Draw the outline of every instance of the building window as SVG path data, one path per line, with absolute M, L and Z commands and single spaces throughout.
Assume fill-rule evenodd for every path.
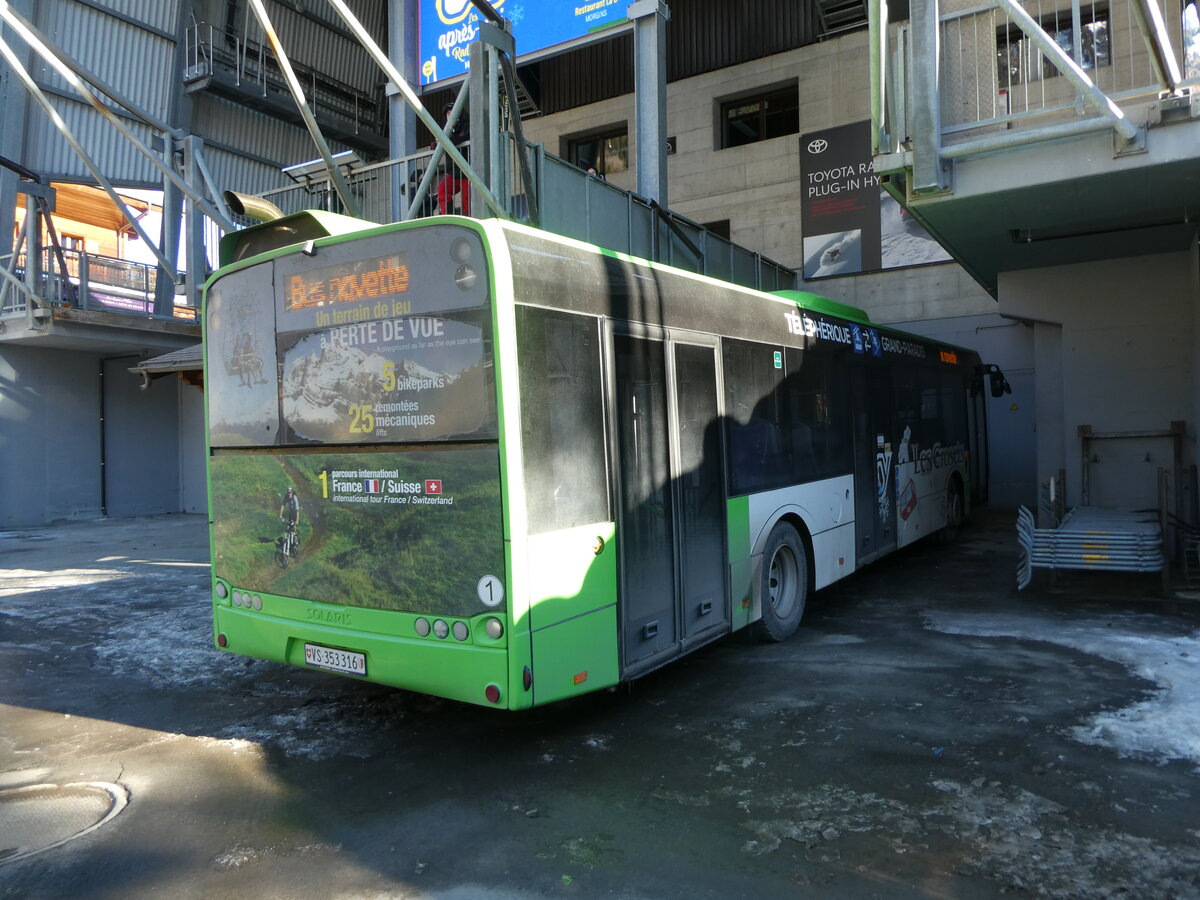
M 568 161 L 584 170 L 595 169 L 597 174 L 607 177 L 624 172 L 628 169 L 629 148 L 628 131 L 624 124 L 598 133 L 567 139 L 565 156 Z
M 1182 11 L 1185 79 L 1195 78 L 1200 75 L 1200 13 L 1196 2 L 1188 2 Z
M 720 148 L 731 148 L 777 137 L 799 133 L 799 109 L 798 90 L 795 82 L 784 86 L 778 86 L 750 95 L 719 101 L 719 112 Z
M 1042 54 L 1036 45 L 1015 24 L 999 29 L 997 37 L 998 72 L 1001 86 L 1029 83 L 1061 75 L 1054 62 Z M 1109 12 L 1107 6 L 1093 4 L 1080 10 L 1081 68 L 1091 70 L 1110 64 L 1109 25 Z M 1070 57 L 1074 58 L 1074 33 L 1071 10 L 1066 8 L 1037 19 L 1040 26 Z

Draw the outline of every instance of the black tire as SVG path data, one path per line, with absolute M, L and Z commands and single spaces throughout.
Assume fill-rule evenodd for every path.
M 964 502 L 961 482 L 956 478 L 952 478 L 947 486 L 945 503 L 946 517 L 946 523 L 939 533 L 940 540 L 944 543 L 954 542 L 958 537 L 964 518 Z
M 808 586 L 808 560 L 804 544 L 794 528 L 785 522 L 778 522 L 769 534 L 764 550 L 760 586 L 761 618 L 755 625 L 760 638 L 767 641 L 780 642 L 792 636 L 797 629 L 804 611 Z
M 289 559 L 286 553 L 281 548 L 275 552 L 275 561 L 278 567 L 282 569 L 287 569 L 289 564 Z

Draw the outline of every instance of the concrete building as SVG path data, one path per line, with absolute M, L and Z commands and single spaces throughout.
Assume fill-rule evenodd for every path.
M 1172 174 L 1157 188 L 1159 207 L 1133 209 L 1139 165 L 1093 147 L 1110 139 L 1098 131 L 1034 147 L 997 145 L 984 156 L 953 162 L 953 183 L 928 189 L 916 176 L 924 159 L 920 133 L 962 128 L 962 116 L 940 126 L 907 113 L 892 146 L 876 146 L 876 169 L 955 259 L 912 267 L 867 264 L 802 286 L 866 310 L 873 319 L 968 346 L 1005 370 L 1014 393 L 990 402 L 992 503 L 1036 507 L 1063 470 L 1068 503 L 1080 502 L 1086 468 L 1094 502 L 1146 506 L 1158 501 L 1142 475 L 1171 453 L 1172 438 L 1109 442 L 1086 467 L 1075 427 L 1089 424 L 1098 433 L 1155 432 L 1186 421 L 1179 475 L 1192 467 L 1197 414 L 1195 214 L 1190 199 L 1179 204 L 1168 246 L 1139 226 L 1163 224 L 1167 196 L 1190 197 L 1195 181 L 1183 174 L 1199 158 L 1188 101 L 1141 100 L 1174 124 L 1150 133 L 1146 150 L 1154 157 L 1159 134 L 1172 133 Z M 715 0 L 670 3 L 665 70 L 665 195 L 671 210 L 701 227 L 714 245 L 725 239 L 803 273 L 807 261 L 802 137 L 863 125 L 869 135 L 884 128 L 884 110 L 919 73 L 909 49 L 919 16 L 939 15 L 918 4 L 869 32 L 866 5 L 769 1 L 752 9 Z M 187 345 L 196 335 L 167 333 L 159 318 L 66 331 L 61 315 L 46 336 L 10 308 L 0 343 L 0 528 L 70 518 L 203 508 L 200 393 L 180 382 L 161 380 L 145 393 L 123 372 L 138 360 Z M 184 174 L 203 189 L 206 169 L 214 186 L 270 195 L 284 207 L 330 198 L 330 180 L 290 177 L 282 171 L 317 156 L 283 88 L 246 3 L 27 0 L 13 5 L 55 37 L 66 53 L 154 110 L 177 134 L 142 126 L 148 144 L 171 145 Z M 315 111 L 335 153 L 352 153 L 363 185 L 374 178 L 364 213 L 382 220 L 403 211 L 399 186 L 409 184 L 425 136 L 326 3 L 265 3 L 290 53 L 312 80 Z M 523 128 L 528 138 L 571 165 L 602 162 L 608 185 L 586 188 L 606 201 L 639 204 L 610 190 L 640 185 L 634 37 L 618 28 L 617 37 L 522 61 Z M 1041 57 L 1010 37 L 1009 21 L 988 20 L 969 55 L 943 36 L 944 69 L 928 73 L 947 110 L 1004 99 L 1018 119 L 1029 112 L 995 72 L 1001 52 L 1039 67 Z M 6 106 L 1 152 L 50 180 L 92 181 L 8 67 L 0 67 Z M 47 87 L 117 184 L 161 188 L 163 180 L 49 70 L 33 67 L 35 81 Z M 415 0 L 377 3 L 351 3 L 414 85 L 423 82 Z M 1014 256 L 1013 232 L 1061 231 L 1063 208 L 1078 208 L 1072 228 L 1095 218 L 1111 236 L 1083 256 Z M 124 72 L 94 37 L 98 28 L 144 61 Z M 192 245 L 188 278 L 171 273 L 192 305 L 205 251 Z M 16 206 L 17 175 L 0 170 L 0 225 Z M 443 83 L 425 87 L 425 105 L 436 110 L 452 93 Z M 973 115 L 987 134 L 1014 130 L 1007 118 Z M 873 70 L 899 77 L 881 106 Z M 1191 487 L 1172 483 L 1181 511 L 1196 501 Z M 1112 3 L 1107 22 L 1126 21 L 1126 4 Z M 1108 169 L 1123 171 L 1119 193 L 1109 193 Z M 1182 59 L 1184 33 L 1176 27 L 1169 41 Z M 168 190 L 167 207 L 185 209 L 178 192 Z M 1167 4 L 1166 21 L 1182 22 L 1183 11 Z M 1022 217 L 1003 217 L 1020 196 Z M 1065 117 L 1079 119 L 1072 91 Z

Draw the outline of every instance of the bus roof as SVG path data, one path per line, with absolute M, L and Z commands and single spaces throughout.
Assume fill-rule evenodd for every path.
M 865 310 L 806 291 L 790 290 L 773 291 L 773 294 L 795 302 L 807 309 L 836 316 L 863 324 L 871 324 L 871 320 Z

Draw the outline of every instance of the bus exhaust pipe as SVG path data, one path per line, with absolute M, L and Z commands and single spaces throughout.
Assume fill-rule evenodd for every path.
M 244 194 L 227 189 L 224 193 L 224 200 L 232 213 L 265 222 L 269 222 L 284 217 L 285 213 L 277 206 L 269 201 L 262 198 Z

